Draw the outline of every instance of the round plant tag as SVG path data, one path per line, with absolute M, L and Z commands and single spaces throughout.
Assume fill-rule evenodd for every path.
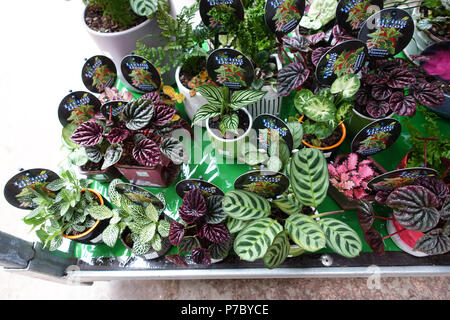
M 6 184 L 4 188 L 4 196 L 8 203 L 17 208 L 30 210 L 35 209 L 38 205 L 31 200 L 34 195 L 27 191 L 26 187 L 30 187 L 36 189 L 38 186 L 43 187 L 50 182 L 60 178 L 57 174 L 50 170 L 44 169 L 29 169 L 31 170 L 22 171 L 11 178 Z
M 223 13 L 228 13 L 226 12 L 234 13 L 239 20 L 244 20 L 244 8 L 243 4 L 241 0 L 200 0 L 199 7 L 200 15 L 202 20 L 205 25 L 214 28 L 223 29 L 223 24 L 219 21 L 215 21 L 210 14 L 210 10 L 214 9 L 218 12 Z M 220 31 L 226 32 L 226 30 L 222 30 Z
M 221 48 L 223 49 L 218 49 L 212 52 L 208 58 L 207 63 L 207 72 L 211 79 L 217 84 L 222 86 L 226 86 L 230 89 L 235 90 L 241 90 L 249 87 L 253 81 L 255 72 L 253 65 L 249 59 L 240 52 L 236 50 L 227 48 Z
M 290 183 L 289 178 L 280 172 L 268 171 L 255 170 L 246 173 L 237 178 L 234 184 L 234 189 L 240 189 L 251 192 L 266 198 L 275 198 L 285 192 L 288 188 Z
M 186 180 L 183 180 L 177 183 L 175 190 L 179 197 L 183 198 L 185 194 L 194 189 L 199 189 L 202 193 L 202 195 L 206 198 L 210 196 L 217 195 L 224 196 L 224 192 L 219 188 L 213 184 L 203 180 L 199 179 L 190 179 Z
M 368 19 L 370 16 L 383 9 L 384 1 L 382 0 L 341 0 L 338 5 L 336 11 L 336 17 L 339 25 L 349 33 L 356 36 L 362 25 L 364 21 Z
M 395 55 L 404 49 L 408 45 L 412 38 L 414 30 L 414 23 L 412 17 L 404 10 L 396 8 L 388 8 L 372 15 L 363 24 L 358 35 L 358 39 L 366 43 L 370 57 L 380 59 Z
M 283 139 L 291 152 L 293 148 L 293 137 L 291 132 L 287 126 L 286 123 L 277 117 L 269 114 L 263 114 L 256 117 L 253 121 L 252 127 L 256 132 L 258 139 L 259 144 L 259 148 L 269 152 L 271 144 L 274 142 L 278 142 L 279 139 Z
M 120 114 L 125 106 L 128 102 L 124 101 L 111 101 L 106 103 L 101 106 L 101 112 L 106 119 L 113 121 L 117 121 L 119 117 Z
M 335 46 L 326 52 L 320 59 L 316 69 L 316 78 L 321 85 L 330 85 L 340 76 L 351 73 L 357 73 L 363 66 L 368 56 L 368 51 L 364 42 L 357 40 L 348 40 Z
M 398 120 L 392 119 L 380 119 L 382 120 L 375 121 L 363 128 L 355 137 L 352 142 L 351 147 L 352 152 L 365 156 L 370 156 L 385 150 L 392 146 L 401 134 L 401 124 Z
M 59 105 L 58 112 L 58 116 L 60 123 L 65 126 L 70 123 L 78 125 L 93 118 L 95 114 L 100 111 L 101 103 L 99 99 L 89 92 L 81 91 L 76 92 L 72 92 L 65 96 L 62 100 Z
M 109 58 L 105 56 L 101 55 L 97 55 L 90 58 L 86 61 L 82 69 L 82 80 L 87 89 L 92 92 L 97 93 L 102 93 L 106 87 L 112 88 L 115 84 L 117 79 L 117 70 L 113 61 Z
M 427 176 L 437 176 L 437 171 L 433 169 L 416 167 L 417 168 L 409 168 L 391 171 L 384 174 L 380 175 L 369 181 L 368 186 L 370 188 L 379 191 L 389 191 L 403 186 L 412 184 L 415 179 Z
M 281 37 L 289 33 L 295 29 L 299 24 L 304 12 L 305 8 L 305 0 L 267 0 L 265 7 L 265 21 L 269 29 L 279 37 Z
M 133 88 L 139 92 L 143 93 L 147 93 L 159 90 L 161 86 L 162 82 L 161 77 L 158 71 L 155 66 L 146 59 L 142 57 L 135 55 L 128 55 L 122 59 L 121 64 L 121 71 L 124 78 L 127 83 Z
M 120 194 L 127 197 L 129 200 L 145 207 L 150 203 L 157 209 L 164 209 L 165 205 L 159 198 L 148 191 L 140 187 L 136 186 L 132 184 L 124 183 L 120 183 L 116 185 L 116 191 Z

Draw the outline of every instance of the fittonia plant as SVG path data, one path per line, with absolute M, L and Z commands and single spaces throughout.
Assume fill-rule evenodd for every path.
M 302 213 L 302 206 L 317 207 L 326 197 L 328 186 L 328 172 L 325 158 L 319 150 L 313 149 L 302 149 L 294 154 L 289 164 L 291 184 L 290 190 L 277 199 L 268 200 L 255 194 L 242 190 L 233 190 L 226 193 L 222 203 L 223 210 L 228 215 L 227 226 L 231 233 L 236 235 L 234 243 L 234 250 L 242 260 L 251 261 L 262 258 L 267 268 L 274 268 L 280 265 L 289 255 L 296 255 L 306 252 L 314 252 L 323 248 L 328 247 L 337 253 L 349 258 L 357 256 L 362 249 L 362 243 L 356 232 L 340 220 L 322 217 L 342 212 L 334 212 L 319 214 L 312 216 Z M 297 245 L 291 248 L 291 243 Z

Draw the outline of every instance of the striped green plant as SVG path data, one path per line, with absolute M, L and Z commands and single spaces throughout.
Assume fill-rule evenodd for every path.
M 294 194 L 287 194 L 280 197 L 282 198 L 274 199 L 272 202 L 274 205 L 285 213 L 289 215 L 302 212 L 301 211 L 303 206 L 296 198 Z
M 343 256 L 348 258 L 352 258 L 358 256 L 362 249 L 362 243 L 360 238 L 356 232 L 349 226 L 345 223 L 339 220 L 332 218 L 319 219 L 318 223 L 322 229 L 326 236 L 326 242 L 328 247 L 337 253 Z
M 326 245 L 326 236 L 319 225 L 312 217 L 302 214 L 296 213 L 287 218 L 285 223 L 285 227 L 289 234 L 291 239 L 299 246 L 307 251 L 314 252 L 325 247 Z
M 231 234 L 237 233 L 246 227 L 251 221 L 246 221 L 235 219 L 227 216 L 226 225 Z
M 276 268 L 285 261 L 289 254 L 290 250 L 289 235 L 287 230 L 284 230 L 277 235 L 268 249 L 266 253 L 263 258 L 265 264 L 267 268 L 272 269 Z
M 158 11 L 158 4 L 159 0 L 130 0 L 130 6 L 134 13 L 135 13 L 140 16 L 151 16 Z
M 241 259 L 252 262 L 258 259 L 263 258 L 275 238 L 283 229 L 282 225 L 270 218 L 263 218 L 251 222 L 244 229 L 240 231 L 235 240 L 234 245 L 234 250 Z
M 270 203 L 264 198 L 253 193 L 242 190 L 231 190 L 225 194 L 222 202 L 222 206 L 225 213 L 229 216 L 236 219 L 245 221 L 263 218 L 269 216 L 271 212 Z
M 324 201 L 326 197 L 329 184 L 329 177 L 327 165 L 324 155 L 320 150 L 311 148 L 305 148 L 293 154 L 290 166 L 290 178 L 292 189 L 296 197 L 302 204 L 307 206 L 316 207 Z

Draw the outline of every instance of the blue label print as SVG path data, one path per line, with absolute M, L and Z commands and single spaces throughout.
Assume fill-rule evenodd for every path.
M 281 181 L 281 178 L 278 176 L 249 176 L 249 180 L 252 182 L 269 182 L 276 183 Z
M 277 8 L 277 7 L 282 4 L 287 0 L 274 0 L 270 1 L 270 3 L 273 8 Z
M 207 0 L 207 1 L 210 6 L 227 5 L 232 5 L 234 2 L 234 0 Z
M 234 65 L 241 66 L 244 64 L 243 59 L 239 58 L 223 57 L 216 56 L 215 58 L 216 62 L 220 65 L 229 64 Z
M 34 177 L 25 177 L 27 178 L 13 183 L 13 184 L 20 189 L 24 188 L 31 185 L 42 182 L 45 182 L 48 178 L 48 177 L 47 173 L 43 173 L 38 176 Z
M 287 134 L 287 129 L 285 128 L 281 128 L 272 121 L 274 120 L 268 119 L 262 119 L 263 125 L 267 128 L 273 130 L 275 130 L 280 136 L 285 137 Z
M 326 79 L 332 76 L 335 63 L 338 56 L 337 53 L 331 53 L 326 66 L 325 67 L 323 78 L 324 79 Z
M 401 29 L 405 28 L 407 24 L 409 19 L 404 20 L 400 20 L 392 18 L 377 18 L 375 21 L 376 28 L 381 28 L 383 27 L 390 28 L 392 27 L 396 29 Z
M 126 66 L 130 69 L 141 69 L 148 70 L 149 68 L 148 64 L 146 63 L 134 63 L 126 62 Z
M 361 0 L 353 0 L 349 2 L 346 5 L 341 8 L 340 9 L 341 12 L 347 13 L 352 9 L 358 4 L 363 1 Z
M 89 95 L 80 99 L 76 99 L 76 100 L 69 103 L 64 104 L 64 109 L 71 111 L 83 105 L 87 105 L 90 101 Z
M 89 68 L 87 72 L 86 70 L 85 77 L 88 78 L 92 78 L 95 72 L 102 64 L 102 63 L 101 59 L 97 59 L 92 67 Z
M 387 126 L 383 126 L 378 128 L 374 128 L 368 129 L 366 131 L 367 135 L 369 136 L 377 134 L 381 132 L 388 132 L 392 131 L 395 127 L 395 125 L 391 125 Z

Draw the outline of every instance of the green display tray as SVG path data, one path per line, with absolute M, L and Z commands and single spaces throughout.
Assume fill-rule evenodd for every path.
M 225 192 L 232 189 L 236 178 L 250 170 L 251 166 L 240 164 L 226 164 L 226 160 L 218 156 L 213 151 L 203 155 L 201 163 L 197 164 L 182 164 L 181 172 L 176 182 L 168 188 L 157 188 L 143 187 L 154 194 L 163 192 L 167 203 L 166 214 L 173 218 L 177 217 L 177 211 L 181 203 L 181 199 L 174 190 L 177 182 L 186 179 L 202 179 L 216 185 Z M 401 137 L 388 149 L 372 157 L 387 171 L 395 170 L 401 160 L 409 150 L 411 146 L 408 141 L 410 134 L 407 129 L 403 127 Z M 118 241 L 115 247 L 111 248 L 103 244 L 95 245 L 86 245 L 78 243 L 74 244 L 74 257 L 81 259 L 89 259 L 103 257 L 121 257 L 130 256 L 131 252 Z M 351 227 L 363 238 L 363 232 L 358 222 L 356 211 L 352 210 L 341 214 L 334 215 L 333 218 L 344 221 Z M 296 112 L 293 102 L 295 91 L 289 96 L 284 98 L 281 111 L 280 118 L 286 121 L 289 116 L 295 116 Z M 318 207 L 319 212 L 329 212 L 341 209 L 333 199 L 327 196 L 326 200 Z M 388 235 L 385 220 L 376 219 L 374 225 L 383 238 Z M 350 145 L 353 137 L 347 136 L 344 142 L 338 150 L 338 154 L 350 154 Z M 107 193 L 108 184 L 94 182 L 92 187 L 101 193 L 108 201 L 109 197 Z M 193 147 L 193 152 L 202 152 L 210 148 L 210 142 L 205 140 L 201 146 L 194 138 Z M 384 242 L 386 251 L 401 251 L 389 237 Z M 387 217 L 392 213 L 388 208 L 378 206 L 376 215 Z M 424 116 L 418 111 L 412 121 L 419 129 L 421 124 L 424 120 Z M 450 130 L 450 121 L 440 118 L 437 123 L 442 130 Z M 183 104 L 177 104 L 176 107 L 184 118 L 187 119 Z M 363 252 L 373 252 L 363 240 Z M 325 248 L 315 253 L 332 253 L 329 249 Z M 168 253 L 177 253 L 177 248 L 173 247 Z M 402 123 L 402 117 L 394 116 L 398 120 Z M 122 84 L 118 83 L 119 90 L 124 88 Z M 137 98 L 140 94 L 132 93 Z M 201 129 L 204 136 L 206 129 Z

